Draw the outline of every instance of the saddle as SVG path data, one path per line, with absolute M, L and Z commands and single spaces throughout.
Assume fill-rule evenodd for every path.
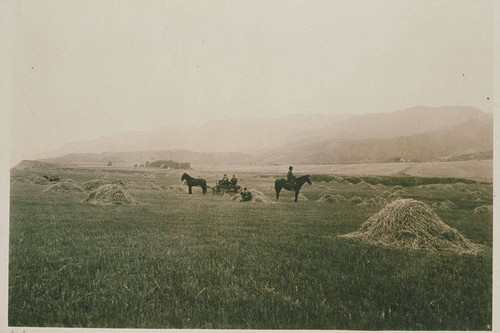
M 283 188 L 287 190 L 294 190 L 294 189 L 293 185 L 289 182 L 288 181 L 284 184 Z

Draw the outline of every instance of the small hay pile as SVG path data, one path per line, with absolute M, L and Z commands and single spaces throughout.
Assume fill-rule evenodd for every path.
M 82 192 L 84 191 L 80 188 L 68 182 L 61 182 L 50 186 L 45 189 L 44 188 L 44 192 L 57 192 L 61 193 L 76 192 Z
M 457 206 L 455 204 L 448 200 L 443 200 L 445 201 L 436 202 L 431 205 L 433 208 L 441 210 L 448 210 L 446 211 L 452 210 L 457 208 Z
M 87 202 L 93 204 L 100 204 L 104 205 L 111 204 L 132 204 L 136 202 L 132 197 L 127 190 L 120 186 L 115 184 L 106 184 L 91 192 L 86 199 L 81 202 Z
M 477 215 L 488 214 L 492 214 L 493 212 L 493 206 L 491 205 L 481 205 L 483 206 L 476 207 L 472 212 L 472 213 Z
M 41 185 L 45 185 L 49 184 L 49 180 L 46 179 L 46 178 L 38 176 L 39 177 L 36 177 L 33 181 L 33 183 Z
M 370 184 L 363 181 L 362 181 L 355 185 L 360 189 L 365 190 L 376 190 L 378 189 L 374 186 Z
M 446 225 L 425 203 L 412 199 L 402 199 L 388 204 L 387 206 L 364 222 L 358 231 L 345 235 L 339 237 L 356 238 L 373 245 L 380 245 L 395 248 L 401 248 L 415 250 L 442 251 L 451 251 L 461 254 L 467 253 L 472 254 L 476 254 L 481 250 L 481 246 L 471 242 L 460 234 L 457 230 Z
M 83 183 L 82 187 L 84 191 L 92 191 L 106 184 L 107 184 L 107 182 L 101 179 L 93 179 Z
M 319 184 L 318 189 L 325 190 L 330 190 L 327 186 L 323 185 L 320 185 Z
M 342 201 L 345 201 L 345 199 L 342 195 L 338 194 L 333 195 L 331 194 L 324 194 L 321 198 L 317 200 L 317 202 L 336 203 L 338 203 Z
M 355 204 L 359 204 L 364 201 L 359 197 L 355 196 L 357 197 L 353 197 L 349 200 L 353 203 Z
M 262 192 L 255 189 L 247 189 L 249 190 L 247 191 L 251 193 L 252 198 L 251 200 L 246 202 L 253 202 L 267 204 L 271 204 L 275 203 L 265 196 Z M 232 198 L 233 201 L 241 201 L 241 195 L 237 195 Z
M 404 190 L 404 188 L 400 185 L 395 185 L 392 189 L 395 191 Z
M 359 203 L 358 206 L 364 206 L 373 207 L 384 206 L 387 202 L 388 201 L 384 198 L 380 196 L 372 196 L 362 201 L 364 202 Z

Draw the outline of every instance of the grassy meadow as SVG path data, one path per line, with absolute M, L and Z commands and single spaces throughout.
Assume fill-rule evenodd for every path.
M 37 171 L 13 170 L 11 186 L 9 283 L 9 326 L 107 327 L 112 328 L 165 328 L 346 329 L 491 330 L 492 292 L 492 214 L 472 214 L 473 209 L 482 205 L 492 205 L 492 185 L 485 183 L 406 186 L 400 195 L 428 203 L 449 200 L 457 206 L 453 210 L 435 210 L 443 221 L 472 241 L 485 246 L 485 251 L 475 256 L 377 247 L 337 236 L 354 231 L 370 216 L 382 207 L 359 206 L 349 200 L 332 203 L 316 202 L 325 193 L 340 194 L 349 199 L 356 196 L 362 199 L 387 191 L 394 192 L 393 186 L 379 184 L 376 189 L 362 189 L 354 184 L 329 182 L 314 177 L 312 185 L 305 184 L 301 193 L 308 199 L 293 203 L 293 192 L 282 191 L 279 202 L 271 204 L 236 202 L 228 196 L 201 195 L 201 188 L 194 188 L 193 195 L 167 187 L 181 184 L 179 171 L 152 172 L 145 170 L 66 168 L 57 171 L 62 180 L 70 178 L 77 184 L 96 178 L 122 179 L 137 202 L 133 205 L 93 205 L 82 202 L 87 193 L 56 193 L 42 192 L 48 186 L 22 181 L 36 177 Z M 238 173 L 241 185 L 259 190 L 274 201 L 273 185 L 276 174 Z M 209 185 L 214 185 L 218 176 L 213 172 L 193 170 L 189 174 L 206 177 Z M 151 183 L 164 186 L 164 190 L 150 190 Z

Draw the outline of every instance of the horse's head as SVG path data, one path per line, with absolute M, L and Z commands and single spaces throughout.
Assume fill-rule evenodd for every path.
M 182 178 L 181 176 L 181 181 L 184 181 L 188 176 L 188 174 L 187 173 L 183 173 Z
M 312 184 L 311 180 L 310 179 L 310 175 L 307 175 L 305 178 L 307 183 L 310 185 Z

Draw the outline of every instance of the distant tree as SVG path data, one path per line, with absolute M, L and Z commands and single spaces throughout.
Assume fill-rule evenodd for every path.
M 108 161 L 107 166 L 112 166 L 112 161 Z
M 135 165 L 132 167 L 137 168 L 137 164 L 133 164 Z
M 145 162 L 145 166 L 147 169 L 150 165 L 150 162 L 148 161 Z

